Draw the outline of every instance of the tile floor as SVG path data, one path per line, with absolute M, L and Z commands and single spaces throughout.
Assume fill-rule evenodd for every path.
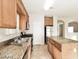
M 52 59 L 50 54 L 49 53 L 47 49 L 47 45 L 35 45 L 37 46 L 33 46 L 33 50 L 31 59 Z

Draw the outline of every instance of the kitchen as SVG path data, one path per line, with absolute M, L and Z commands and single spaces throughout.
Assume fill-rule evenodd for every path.
M 69 56 L 75 55 L 73 57 L 69 57 L 69 59 L 77 59 L 78 56 L 77 56 L 77 44 L 78 44 L 78 38 L 77 37 L 78 37 L 78 19 L 77 18 L 79 16 L 77 15 L 77 0 L 74 1 L 74 0 L 67 0 L 66 1 L 65 0 L 63 1 L 63 0 L 60 0 L 58 1 L 56 0 L 53 3 L 52 0 L 49 1 L 47 0 L 45 1 L 45 0 L 40 0 L 40 1 L 35 0 L 35 1 L 33 0 L 31 1 L 31 0 L 28 0 L 26 1 L 26 0 L 13 0 L 12 2 L 11 0 L 6 0 L 6 1 L 5 0 L 0 0 L 0 41 L 1 43 L 0 43 L 0 50 L 2 50 L 0 51 L 1 53 L 0 54 L 2 53 L 3 54 L 3 52 L 1 52 L 1 51 L 4 51 L 5 54 L 4 56 L 3 55 L 0 55 L 0 57 L 4 59 L 5 58 L 6 59 L 5 57 L 6 56 L 6 54 L 8 55 L 10 52 L 8 51 L 9 53 L 7 54 L 7 52 L 6 52 L 8 50 L 7 48 L 12 48 L 11 46 L 13 46 L 14 48 L 13 48 L 14 49 L 14 52 L 11 53 L 15 54 L 15 52 L 17 53 L 17 55 L 19 55 L 20 57 L 19 59 L 21 59 L 24 58 L 24 55 L 26 55 L 27 53 L 28 57 L 27 58 L 30 59 L 30 58 L 35 59 L 36 58 L 36 59 L 42 59 L 42 58 L 45 58 L 45 59 L 48 58 L 49 59 L 53 58 L 53 59 L 57 59 L 60 58 L 60 59 L 63 59 L 64 58 L 64 59 L 68 59 L 68 55 L 64 54 L 66 52 L 62 50 L 65 49 L 67 52 L 70 51 L 70 50 L 68 50 L 68 51 L 66 50 L 66 47 L 68 47 L 70 44 L 72 47 L 67 49 L 72 49 L 71 52 L 70 52 L 72 55 Z M 21 48 L 22 51 L 22 48 L 23 48 L 23 50 L 20 55 L 20 53 L 18 54 L 19 50 Z M 66 42 L 66 43 L 69 43 L 69 45 L 65 45 L 65 44 L 63 44 L 63 41 L 65 41 L 64 43 Z M 15 57 L 12 56 L 12 58 L 15 58 L 16 57 L 16 59 L 18 59 L 18 57 L 14 55 Z M 47 2 L 50 2 L 48 4 L 54 4 L 49 6 L 49 5 L 47 5 Z M 54 45 L 51 44 L 55 44 L 56 48 L 58 48 L 57 50 L 55 49 Z M 46 23 L 46 18 L 45 17 L 47 17 L 48 19 L 47 19 L 47 23 Z M 57 54 L 54 53 L 55 51 L 57 51 Z M 18 52 L 16 52 L 16 47 Z M 10 49 L 10 51 L 13 51 L 12 49 Z M 64 55 L 67 56 L 67 58 L 66 57 L 64 57 Z M 41 6 L 45 6 L 45 7 L 41 7 Z M 44 52 L 43 51 L 46 51 L 47 53 Z M 42 56 L 43 55 L 46 54 L 45 56 Z M 61 57 L 58 57 L 59 55 L 61 56 Z M 48 9 L 46 9 L 47 7 L 48 6 Z M 16 46 L 19 46 L 18 48 Z M 36 53 L 36 50 L 37 50 L 37 53 Z M 62 52 L 59 52 L 59 51 L 62 51 Z M 7 56 L 7 58 L 10 56 Z M 47 28 L 45 29 L 45 27 Z M 68 41 L 66 41 L 67 39 Z M 20 46 L 22 44 L 22 46 Z M 23 48 L 24 46 L 25 48 Z M 59 48 L 60 46 L 61 48 Z M 7 50 L 5 51 L 5 49 Z M 47 50 L 45 50 L 46 48 Z M 33 56 L 31 57 L 31 55 Z M 1 56 L 3 56 L 3 57 L 1 57 Z M 38 56 L 37 58 L 36 56 Z M 60 43 L 59 40 L 60 40 Z M 66 46 L 66 47 L 63 46 Z M 60 55 L 63 54 L 63 55 Z M 40 6 L 38 7 L 38 6 Z M 64 10 L 62 11 L 62 10 Z M 62 26 L 62 25 L 64 25 Z M 60 30 L 61 29 L 61 31 Z M 56 40 L 56 39 L 58 39 Z M 53 42 L 54 41 L 54 43 Z M 55 41 L 57 41 L 55 42 Z M 29 42 L 31 42 L 29 43 Z M 41 48 L 43 48 L 41 49 Z M 52 53 L 52 52 L 54 52 Z M 47 1 L 47 2 L 46 1 Z M 46 2 L 46 3 L 45 2 Z M 46 30 L 46 31 L 45 30 Z M 29 39 L 29 40 L 28 39 Z M 62 40 L 61 40 L 62 39 Z M 57 40 L 58 40 L 58 41 Z M 62 41 L 62 42 L 61 41 Z M 5 46 L 5 47 L 4 46 Z M 8 47 L 7 47 L 8 46 Z M 22 47 L 22 48 L 21 48 Z M 52 48 L 51 48 L 52 47 Z M 18 48 L 19 48 L 19 49 Z M 40 49 L 40 50 L 39 49 Z M 43 49 L 44 49 L 44 50 Z M 42 51 L 43 50 L 43 51 Z M 59 51 L 58 51 L 59 50 Z M 24 52 L 23 52 L 24 51 Z M 27 52 L 26 52 L 27 51 Z M 75 52 L 74 52 L 75 51 Z M 40 53 L 39 53 L 40 52 Z M 41 53 L 42 52 L 42 53 Z M 23 54 L 22 54 L 23 53 Z M 38 54 L 37 54 L 38 53 Z M 68 53 L 67 54 L 68 54 Z M 35 55 L 34 54 L 35 54 Z M 46 56 L 47 56 L 47 57 Z M 4 58 L 3 57 L 4 57 Z M 45 58 L 46 57 L 46 58 Z M 62 58 L 61 58 L 62 57 Z

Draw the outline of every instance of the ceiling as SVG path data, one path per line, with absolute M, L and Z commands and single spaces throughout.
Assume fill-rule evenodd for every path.
M 59 17 L 64 16 L 65 17 L 66 16 L 70 17 L 71 16 L 77 16 L 77 12 L 78 14 L 77 9 L 77 5 L 78 3 L 77 2 L 79 1 L 75 0 L 55 0 L 54 4 L 53 4 L 52 8 L 51 8 L 47 11 L 44 10 L 44 6 L 45 0 L 22 0 L 29 14 L 43 14 L 49 16 L 61 16 Z

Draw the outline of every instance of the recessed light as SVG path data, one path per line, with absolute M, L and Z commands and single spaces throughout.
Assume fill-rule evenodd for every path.
M 50 9 L 53 5 L 54 4 L 54 0 L 45 0 L 44 8 L 46 11 Z

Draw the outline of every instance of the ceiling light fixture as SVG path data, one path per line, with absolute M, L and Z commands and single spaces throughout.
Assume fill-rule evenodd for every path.
M 54 0 L 45 0 L 44 8 L 46 11 L 50 9 L 50 7 L 52 7 L 54 3 Z

